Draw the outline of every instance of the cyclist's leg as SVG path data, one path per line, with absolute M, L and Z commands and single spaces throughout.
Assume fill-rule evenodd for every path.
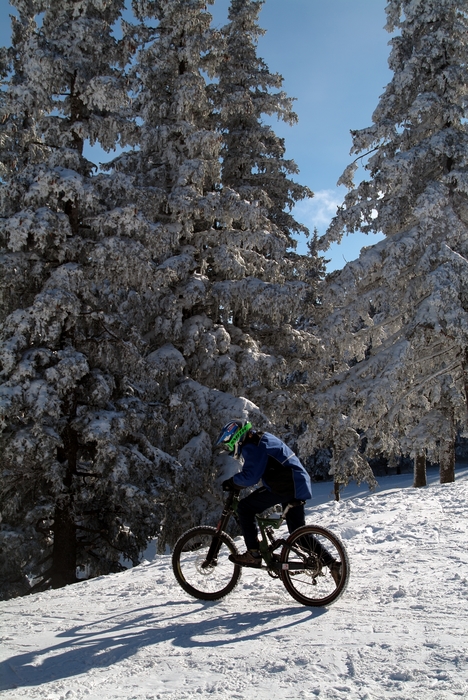
M 286 520 L 289 532 L 291 533 L 305 524 L 305 514 L 304 505 L 298 505 L 289 510 L 286 515 Z M 331 565 L 335 560 L 325 547 L 324 548 L 314 536 L 310 535 L 307 538 L 307 542 L 304 542 L 303 546 L 309 549 L 319 556 L 325 566 Z M 283 503 L 283 509 L 287 504 Z
M 305 514 L 304 505 L 297 505 L 296 507 L 290 508 L 286 514 L 286 522 L 290 533 L 294 532 L 297 529 L 305 525 Z M 287 501 L 282 503 L 283 511 L 288 503 Z
M 258 531 L 255 519 L 255 515 L 262 512 L 276 504 L 281 502 L 282 498 L 265 488 L 261 487 L 239 501 L 237 513 L 247 549 L 258 549 Z

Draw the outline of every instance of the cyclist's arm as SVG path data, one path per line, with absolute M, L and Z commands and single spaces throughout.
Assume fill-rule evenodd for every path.
M 265 470 L 268 458 L 267 451 L 253 444 L 247 444 L 242 449 L 242 455 L 244 462 L 242 470 L 233 476 L 233 480 L 236 485 L 243 487 L 255 485 L 261 478 Z

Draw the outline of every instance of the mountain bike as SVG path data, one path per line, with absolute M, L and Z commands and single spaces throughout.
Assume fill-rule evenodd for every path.
M 305 502 L 292 499 L 285 507 L 280 517 L 256 517 L 261 535 L 259 546 L 262 557 L 262 566 L 257 569 L 264 569 L 271 577 L 280 579 L 291 596 L 303 605 L 320 607 L 329 605 L 342 595 L 348 583 L 350 569 L 348 555 L 341 541 L 326 528 L 314 525 L 304 525 L 285 538 L 275 539 L 274 531 L 282 525 L 289 509 Z M 172 565 L 176 580 L 187 593 L 196 598 L 209 601 L 218 600 L 229 594 L 235 587 L 240 579 L 242 567 L 230 561 L 228 556 L 239 554 L 234 541 L 225 531 L 231 517 L 237 518 L 238 493 L 231 491 L 227 496 L 222 514 L 217 527 L 201 526 L 190 529 L 179 538 L 173 550 Z M 332 559 L 340 564 L 339 581 L 335 582 L 326 563 Z

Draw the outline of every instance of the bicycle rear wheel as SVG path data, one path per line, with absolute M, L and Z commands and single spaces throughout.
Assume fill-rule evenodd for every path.
M 174 574 L 178 582 L 185 591 L 196 598 L 204 600 L 218 600 L 230 593 L 236 586 L 241 574 L 241 567 L 229 561 L 228 555 L 239 553 L 232 539 L 224 532 L 218 533 L 214 527 L 202 526 L 191 529 L 183 534 L 175 544 L 172 557 L 172 563 Z M 209 553 L 213 552 L 212 544 L 214 544 L 214 555 L 208 559 Z M 213 542 L 216 537 L 217 542 Z
M 345 590 L 348 582 L 350 570 L 348 557 L 345 548 L 338 538 L 325 528 L 311 525 L 307 525 L 298 529 L 291 534 L 284 545 L 280 555 L 281 567 L 280 573 L 284 585 L 293 598 L 304 605 L 322 607 L 330 604 L 341 596 Z M 333 578 L 328 566 L 324 561 L 330 562 L 330 557 L 337 562 L 341 567 L 338 583 Z

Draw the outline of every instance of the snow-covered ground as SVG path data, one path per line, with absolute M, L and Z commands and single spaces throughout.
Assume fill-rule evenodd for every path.
M 177 585 L 172 574 L 169 556 L 160 556 L 126 573 L 91 580 L 60 590 L 1 603 L 1 700 L 68 700 L 85 698 L 91 700 L 180 700 L 192 698 L 259 700 L 305 698 L 360 700 L 450 700 L 468 699 L 468 468 L 460 468 L 455 484 L 440 486 L 433 472 L 431 485 L 419 491 L 411 488 L 411 475 L 381 478 L 377 492 L 369 494 L 365 489 L 349 488 L 339 504 L 330 500 L 330 483 L 317 486 L 307 520 L 325 525 L 343 538 L 351 559 L 351 580 L 345 595 L 326 610 L 303 607 L 290 598 L 280 582 L 260 571 L 244 570 L 240 584 L 230 596 L 215 604 L 190 599 Z

